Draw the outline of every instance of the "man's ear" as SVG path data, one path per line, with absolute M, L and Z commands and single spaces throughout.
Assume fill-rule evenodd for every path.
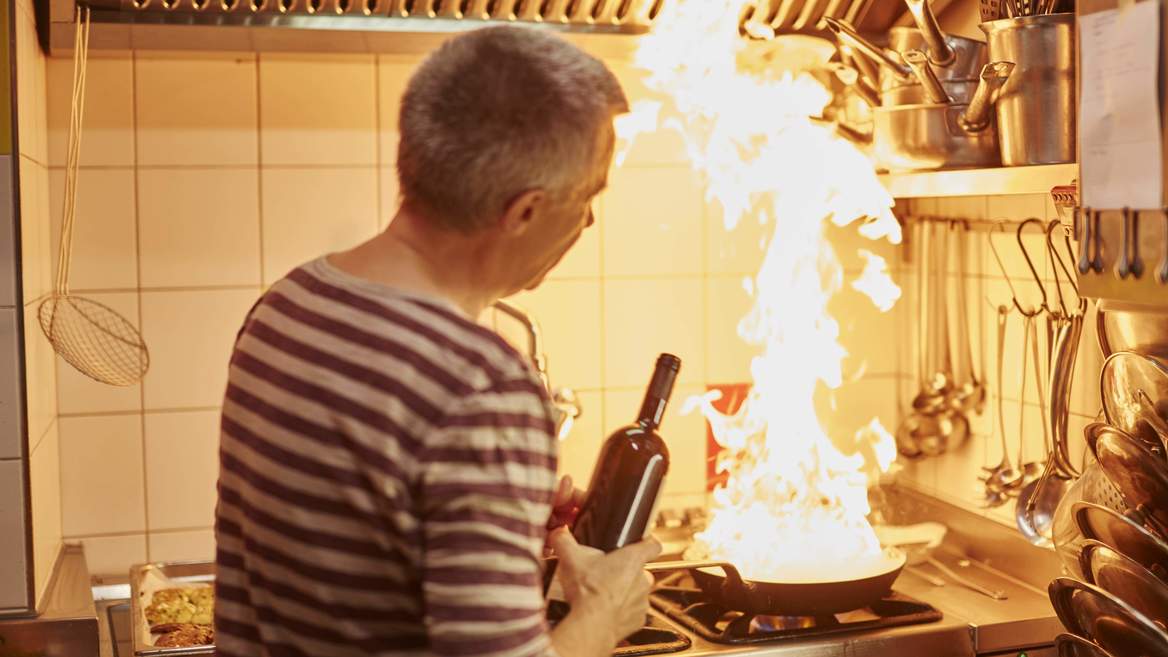
M 506 233 L 512 235 L 520 235 L 526 231 L 537 217 L 544 209 L 548 200 L 546 192 L 541 189 L 533 189 L 522 192 L 512 199 L 505 208 L 499 222 L 499 227 Z

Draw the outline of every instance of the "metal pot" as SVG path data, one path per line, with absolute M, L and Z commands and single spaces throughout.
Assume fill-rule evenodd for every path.
M 874 108 L 874 153 L 879 164 L 891 170 L 915 170 L 995 166 L 1000 160 L 992 112 L 996 92 L 1008 78 L 1013 65 L 1008 62 L 995 62 L 984 67 L 978 87 L 969 103 L 923 104 Z
M 1128 304 L 1107 300 L 1100 300 L 1097 312 L 1097 332 L 1101 350 L 1105 358 L 1118 351 L 1132 351 L 1168 361 L 1168 312 L 1161 308 Z
M 880 94 L 881 105 L 888 107 L 903 105 L 929 104 L 930 102 L 923 87 L 918 84 L 902 86 L 887 90 Z M 946 94 L 954 103 L 967 103 L 971 100 L 978 83 L 978 79 L 968 80 L 941 80 L 940 82 Z
M 846 21 L 827 18 L 826 23 L 835 36 L 842 50 L 853 52 L 853 58 L 879 66 L 879 81 L 871 80 L 883 91 L 905 86 L 914 86 L 919 83 L 900 54 L 910 50 L 928 50 L 928 45 L 920 29 L 908 27 L 896 27 L 889 30 L 889 47 L 885 48 L 875 44 L 861 35 Z M 954 54 L 952 61 L 943 65 L 934 62 L 938 77 L 943 80 L 961 80 L 976 79 L 980 71 L 988 61 L 985 43 L 971 39 L 950 35 L 943 38 Z
M 990 59 L 1016 62 L 1017 68 L 1003 89 L 996 110 L 1002 163 L 1010 166 L 1073 162 L 1076 157 L 1075 64 L 1074 13 L 1062 13 L 997 20 L 981 24 L 980 28 L 987 34 Z

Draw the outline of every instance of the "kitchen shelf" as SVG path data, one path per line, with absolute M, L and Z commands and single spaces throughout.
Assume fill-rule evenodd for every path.
M 1078 178 L 1078 164 L 1072 163 L 1018 167 L 1003 167 L 993 168 L 881 174 L 880 180 L 894 198 L 916 198 L 995 195 L 1048 194 L 1053 187 L 1069 184 Z

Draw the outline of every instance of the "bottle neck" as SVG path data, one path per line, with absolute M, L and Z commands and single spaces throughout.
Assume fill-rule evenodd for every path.
M 651 379 L 646 391 L 637 419 L 637 424 L 647 431 L 653 431 L 660 425 L 680 368 L 680 359 L 669 354 L 662 354 L 658 359 Z

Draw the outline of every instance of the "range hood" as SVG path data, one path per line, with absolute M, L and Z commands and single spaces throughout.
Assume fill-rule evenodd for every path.
M 669 11 L 673 0 L 48 0 L 47 20 L 39 22 L 49 28 L 42 35 L 51 54 L 68 54 L 73 46 L 74 19 L 78 5 L 91 10 L 91 48 L 109 50 L 176 50 L 425 53 L 451 34 L 491 24 L 516 23 L 560 31 L 599 55 L 619 57 L 632 52 L 636 39 L 628 38 L 648 31 L 661 13 Z M 903 0 L 751 0 L 740 15 L 744 34 L 788 34 L 792 33 L 826 35 L 824 17 L 842 18 L 868 32 L 882 31 L 905 15 Z

